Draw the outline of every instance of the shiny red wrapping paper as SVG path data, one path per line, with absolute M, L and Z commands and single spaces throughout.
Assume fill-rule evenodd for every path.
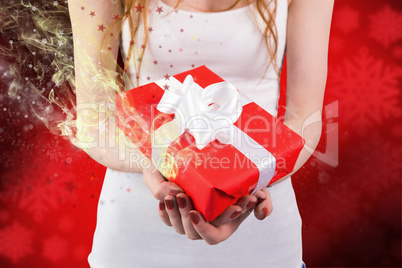
M 196 147 L 194 138 L 189 132 L 184 132 L 180 137 L 169 145 L 167 152 L 172 159 L 166 159 L 167 164 L 171 166 L 171 171 L 164 175 L 168 180 L 173 181 L 183 188 L 191 198 L 196 209 L 204 216 L 207 221 L 211 221 L 223 212 L 227 207 L 236 203 L 241 197 L 251 193 L 257 184 L 260 172 L 256 165 L 245 155 L 230 144 L 221 144 L 216 139 L 200 150 Z M 272 154 L 276 160 L 275 173 L 269 183 L 270 184 L 291 173 L 300 152 L 304 145 L 304 140 L 280 121 L 261 108 L 256 103 L 252 102 L 242 106 L 242 113 L 234 125 Z M 116 95 L 118 126 L 124 133 L 140 150 L 147 158 L 151 159 L 152 149 L 152 136 L 155 130 L 173 119 L 173 114 L 163 114 L 156 108 L 164 93 L 164 89 L 154 83 L 150 83 Z M 207 86 L 224 80 L 204 66 L 203 66 L 175 75 L 176 79 L 182 83 L 190 73 L 195 82 L 203 88 Z

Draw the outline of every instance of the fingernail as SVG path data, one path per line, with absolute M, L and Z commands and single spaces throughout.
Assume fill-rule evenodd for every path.
M 249 202 L 246 207 L 247 210 L 251 208 L 255 205 L 257 201 L 252 201 L 254 202 Z
M 176 197 L 176 199 L 178 206 L 182 209 L 184 209 L 186 206 L 186 200 L 182 197 Z
M 170 190 L 169 195 L 175 196 L 183 191 L 177 190 Z
M 266 218 L 267 217 L 269 212 L 267 208 L 265 206 L 262 210 L 263 214 L 263 216 L 262 220 Z
M 170 210 L 173 210 L 174 206 L 173 200 L 167 199 L 166 201 L 165 199 L 165 203 L 166 207 Z
M 242 211 L 237 211 L 233 213 L 230 217 L 232 219 L 236 218 L 237 217 L 241 214 Z
M 165 210 L 165 204 L 163 202 L 159 202 L 159 209 L 161 210 Z
M 190 214 L 190 218 L 193 224 L 197 225 L 199 223 L 200 219 L 196 212 L 192 211 L 188 214 Z

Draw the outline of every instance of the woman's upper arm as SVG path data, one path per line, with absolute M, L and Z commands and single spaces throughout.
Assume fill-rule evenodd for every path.
M 286 51 L 287 57 L 287 82 L 285 124 L 304 138 L 305 142 L 304 147 L 299 156 L 295 164 L 293 171 L 290 175 L 297 171 L 308 159 L 316 147 L 320 139 L 322 126 L 320 117 L 323 103 L 323 99 L 327 74 L 327 59 L 330 27 L 334 0 L 288 0 L 289 8 Z M 287 176 L 279 181 L 284 180 Z M 318 115 L 318 119 L 314 116 Z
M 334 0 L 292 0 L 289 7 L 286 55 L 287 53 L 287 87 L 286 120 L 290 121 L 304 119 L 318 110 L 322 109 L 323 98 L 327 74 L 327 60 L 329 36 Z
M 117 36 L 111 36 L 112 31 L 108 32 L 108 37 L 101 48 L 101 44 L 107 29 L 114 21 L 116 15 L 120 16 L 121 11 L 119 1 L 109 0 L 100 1 L 96 0 L 68 0 L 69 12 L 73 31 L 74 53 L 74 59 L 76 79 L 77 97 L 77 103 L 89 101 L 85 96 L 91 95 L 90 90 L 99 90 L 99 85 L 95 86 L 98 88 L 91 88 L 90 80 L 85 80 L 83 76 L 86 70 L 93 70 L 94 72 L 102 70 L 109 70 L 115 72 L 116 68 L 119 45 L 118 33 L 113 33 Z M 94 76 L 93 73 L 88 75 Z

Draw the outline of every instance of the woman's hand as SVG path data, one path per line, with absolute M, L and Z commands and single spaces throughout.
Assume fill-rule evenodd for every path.
M 253 195 L 248 195 L 243 197 L 234 205 L 230 206 L 219 216 L 211 222 L 207 222 L 201 214 L 195 210 L 190 197 L 184 193 L 183 189 L 173 182 L 166 181 L 162 175 L 154 168 L 143 169 L 144 182 L 155 198 L 160 201 L 159 206 L 159 215 L 161 219 L 165 224 L 174 228 L 177 233 L 184 234 L 190 239 L 194 240 L 201 239 L 205 240 L 208 244 L 213 245 L 217 244 L 227 239 L 237 230 L 240 225 L 249 215 L 254 210 L 255 217 L 260 220 L 264 219 L 272 212 L 273 208 L 271 198 L 267 189 L 259 190 Z
M 195 210 L 191 210 L 189 213 L 193 228 L 203 240 L 205 240 L 208 245 L 215 245 L 227 239 L 237 230 L 240 225 L 254 209 L 254 214 L 257 219 L 262 220 L 266 218 L 273 210 L 271 198 L 267 189 L 263 189 L 263 190 L 256 192 L 255 195 L 247 195 L 240 199 L 236 204 L 227 208 L 223 213 L 211 222 L 207 222 L 201 214 Z
M 161 201 L 159 208 L 159 216 L 166 225 L 173 226 L 176 231 L 181 234 L 185 234 L 190 239 L 194 240 L 201 239 L 205 240 L 208 244 L 213 245 L 217 244 L 227 239 L 237 230 L 240 225 L 249 215 L 253 210 L 256 218 L 263 221 L 273 210 L 272 203 L 268 190 L 264 189 L 253 195 L 248 195 L 243 197 L 234 205 L 230 206 L 219 216 L 211 222 L 207 222 L 201 214 L 194 209 L 192 202 L 189 196 L 181 192 L 175 196 L 171 195 L 166 196 L 163 203 Z
M 155 167 L 151 166 L 151 167 L 143 169 L 144 182 L 147 187 L 151 192 L 153 196 L 161 202 L 164 202 L 166 196 L 173 195 L 173 196 L 179 193 L 184 193 L 183 189 L 176 184 L 172 182 L 166 180 Z

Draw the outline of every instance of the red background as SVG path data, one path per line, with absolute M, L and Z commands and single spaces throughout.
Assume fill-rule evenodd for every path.
M 330 39 L 328 80 L 325 104 L 336 102 L 340 115 L 325 120 L 323 136 L 318 151 L 325 151 L 327 126 L 337 124 L 339 128 L 339 163 L 335 168 L 314 157 L 292 178 L 303 221 L 304 260 L 309 267 L 401 267 L 401 75 L 402 43 L 402 3 L 398 0 L 371 1 L 367 0 L 336 0 Z M 7 97 L 7 65 L 3 60 L 0 69 L 0 165 L 0 267 L 88 267 L 86 258 L 90 251 L 92 237 L 95 226 L 97 202 L 105 170 L 63 138 L 50 134 L 46 127 L 32 115 L 25 115 L 21 101 Z M 2 36 L 2 41 L 7 40 L 7 36 Z

